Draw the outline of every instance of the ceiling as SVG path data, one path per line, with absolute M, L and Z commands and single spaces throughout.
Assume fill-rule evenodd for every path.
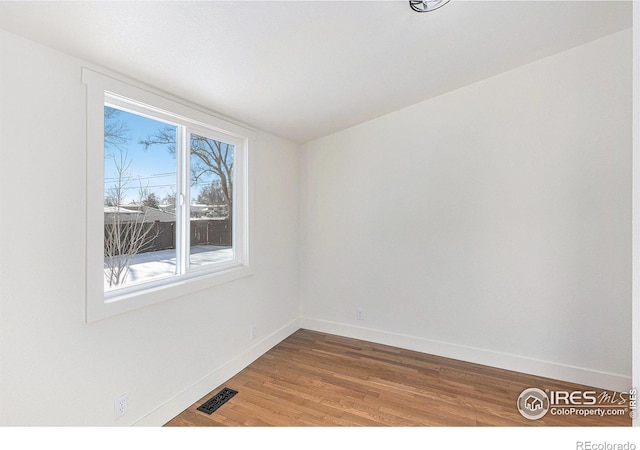
M 598 38 L 632 26 L 631 2 L 615 1 L 470 1 L 454 0 L 434 12 L 416 13 L 404 1 L 218 1 L 16 2 L 0 1 L 0 27 L 157 87 L 225 115 L 301 144 Z

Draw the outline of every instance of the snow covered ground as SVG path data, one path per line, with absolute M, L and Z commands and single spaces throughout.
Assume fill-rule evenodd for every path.
M 129 268 L 129 272 L 126 279 L 126 285 L 163 278 L 175 275 L 176 263 L 176 251 L 174 249 L 154 252 L 148 252 L 135 255 Z M 206 245 L 197 245 L 191 247 L 190 266 L 195 267 L 211 263 L 227 261 L 233 259 L 233 249 L 229 247 Z M 106 273 L 104 279 L 105 285 L 105 290 L 108 290 L 108 281 Z M 107 267 L 105 262 L 105 272 Z

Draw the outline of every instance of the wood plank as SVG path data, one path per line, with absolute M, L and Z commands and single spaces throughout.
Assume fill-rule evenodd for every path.
M 517 398 L 524 389 L 534 387 L 545 390 L 600 390 L 589 387 L 416 352 L 339 336 L 305 330 L 299 330 L 276 346 L 238 374 L 168 422 L 166 426 L 407 426 L 631 426 L 630 416 L 585 417 L 576 415 L 556 416 L 549 414 L 538 420 L 526 420 L 516 408 Z M 224 386 L 239 392 L 210 416 L 196 409 Z

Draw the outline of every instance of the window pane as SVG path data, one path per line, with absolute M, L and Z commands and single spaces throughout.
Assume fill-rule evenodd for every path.
M 176 275 L 176 222 L 175 201 L 177 172 L 176 168 L 175 147 L 177 128 L 168 124 L 105 105 L 104 161 L 104 291 Z
M 190 217 L 190 250 L 189 263 L 190 267 L 197 267 L 220 262 L 229 261 L 234 258 L 232 243 L 233 198 L 234 166 L 234 146 L 230 144 L 191 133 L 190 138 L 191 198 Z

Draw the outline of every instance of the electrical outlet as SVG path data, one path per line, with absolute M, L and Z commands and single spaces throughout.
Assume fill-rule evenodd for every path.
M 117 419 L 122 416 L 128 412 L 128 394 L 124 393 L 114 399 L 114 418 Z
M 363 319 L 364 321 L 364 313 L 363 308 L 359 307 L 357 307 L 356 310 L 356 320 L 362 321 Z
M 254 324 L 250 326 L 250 339 L 252 339 L 252 340 L 256 338 L 256 325 Z

